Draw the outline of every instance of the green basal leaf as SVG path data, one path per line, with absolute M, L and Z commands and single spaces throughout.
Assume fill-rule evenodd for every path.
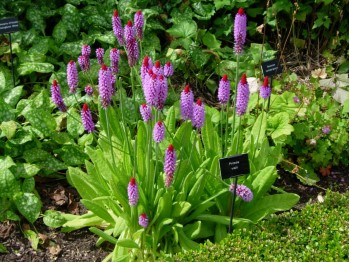
M 54 67 L 52 64 L 48 63 L 33 62 L 30 62 L 26 63 L 21 63 L 17 70 L 20 76 L 21 75 L 27 75 L 33 72 L 44 73 L 49 73 L 54 71 Z
M 264 112 L 262 112 L 258 117 L 255 122 L 252 129 L 251 134 L 252 134 L 254 139 L 254 143 L 256 147 L 262 142 L 265 137 L 266 128 L 267 122 L 267 114 Z
M 83 165 L 86 159 L 87 161 L 88 157 L 84 152 L 83 152 L 81 148 L 75 145 L 65 145 L 59 149 L 54 151 L 56 153 L 60 156 L 66 165 L 69 166 Z
M 177 228 L 178 233 L 179 237 L 179 240 L 180 244 L 184 250 L 190 250 L 197 249 L 199 248 L 199 244 L 197 242 L 193 241 L 189 238 L 187 237 L 182 228 Z
M 5 121 L 1 123 L 0 128 L 1 130 L 9 141 L 15 134 L 17 129 L 17 125 L 16 122 L 11 120 L 12 121 Z
M 40 200 L 35 194 L 31 193 L 24 193 L 20 192 L 22 193 L 17 193 L 14 197 L 14 202 L 16 206 L 19 211 L 30 223 L 34 223 L 35 220 L 39 217 L 41 209 L 42 204 Z
M 101 205 L 97 203 L 93 202 L 95 201 L 93 200 L 82 199 L 81 201 L 83 204 L 85 206 L 96 215 L 103 219 L 107 222 L 113 224 L 114 224 L 114 220 L 113 218 L 108 212 L 106 208 L 106 205 Z M 109 202 L 107 201 L 106 201 L 107 203 Z
M 45 225 L 49 227 L 56 228 L 60 227 L 65 223 L 68 221 L 62 216 L 61 212 L 60 212 L 53 210 L 46 210 L 43 216 L 43 221 Z
M 130 248 L 134 248 L 138 249 L 140 248 L 138 244 L 134 241 L 130 239 L 120 239 L 117 241 L 117 245 L 123 247 Z
M 30 109 L 26 110 L 26 108 L 23 112 L 24 117 L 31 123 L 33 127 L 37 129 L 46 136 L 50 136 L 50 135 L 56 128 L 56 123 L 53 117 L 50 112 L 44 109 L 36 109 L 31 106 L 30 105 Z
M 169 29 L 166 31 L 175 37 L 184 38 L 190 38 L 195 36 L 197 32 L 197 24 L 193 21 L 182 21 L 179 23 L 175 24 Z
M 285 193 L 283 194 L 278 194 L 265 196 L 257 201 L 253 203 L 249 203 L 246 205 L 246 209 L 242 210 L 242 217 L 249 219 L 255 223 L 262 219 L 268 215 L 279 211 L 283 211 L 291 209 L 299 200 L 299 196 L 293 193 Z
M 115 245 L 117 245 L 118 241 L 118 240 L 101 230 L 95 227 L 93 227 L 89 228 L 90 231 L 95 234 L 99 236 L 105 240 Z
M 178 217 L 185 215 L 191 208 L 191 203 L 185 201 L 181 201 L 179 202 L 174 202 L 173 204 L 172 213 L 171 217 L 175 218 Z
M 282 112 L 273 116 L 268 119 L 268 127 L 269 133 L 274 140 L 279 137 L 283 135 L 290 135 L 293 130 L 294 130 L 293 126 L 289 124 L 289 117 L 288 113 Z

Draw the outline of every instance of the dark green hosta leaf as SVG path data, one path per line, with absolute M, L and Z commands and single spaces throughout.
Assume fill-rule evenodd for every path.
M 84 132 L 84 128 L 82 123 L 80 114 L 76 112 L 77 111 L 73 108 L 71 108 L 68 110 L 69 114 L 67 116 L 67 129 L 68 133 L 77 138 Z
M 80 165 L 84 164 L 85 160 L 89 159 L 88 158 L 86 154 L 80 149 L 80 147 L 72 145 L 67 145 L 65 146 L 64 146 L 60 149 L 55 151 L 55 153 L 59 154 L 59 155 L 62 159 L 66 165 L 73 166 Z
M 53 210 L 46 210 L 46 211 L 44 214 L 43 221 L 45 225 L 53 228 L 57 228 L 62 226 L 67 220 L 62 216 L 60 212 Z
M 37 165 L 33 164 L 23 163 L 17 163 L 16 166 L 11 167 L 11 171 L 15 176 L 17 178 L 21 177 L 24 178 L 28 178 L 32 177 L 38 173 L 40 169 Z
M 67 166 L 63 163 L 52 156 L 50 154 L 50 158 L 46 159 L 42 161 L 36 162 L 36 163 L 47 175 L 50 174 L 54 173 L 58 171 L 67 169 Z
M 0 198 L 3 197 L 11 197 L 15 194 L 19 192 L 20 192 L 20 184 L 19 180 L 17 180 L 10 170 L 6 169 L 0 172 Z
M 70 31 L 75 34 L 78 34 L 80 30 L 81 19 L 80 16 L 79 12 L 76 7 L 70 4 L 66 4 L 63 9 L 63 12 L 62 21 L 68 31 Z
M 17 86 L 17 87 L 10 89 L 7 91 L 3 93 L 3 97 L 6 103 L 10 105 L 11 107 L 15 107 L 20 98 L 22 94 L 23 86 Z
M 35 220 L 39 217 L 41 208 L 42 205 L 40 200 L 35 194 L 31 193 L 20 193 L 15 195 L 14 200 L 16 206 L 20 213 L 31 223 L 35 222 Z
M 8 67 L 6 67 L 1 64 L 0 65 L 0 94 L 7 90 L 14 87 L 13 86 L 12 74 Z
M 51 157 L 51 155 L 46 151 L 42 149 L 38 148 L 31 148 L 33 149 L 29 149 L 24 152 L 23 157 L 26 161 L 28 163 L 33 163 L 44 160 Z
M 174 24 L 178 24 L 186 20 L 187 21 L 192 21 L 193 13 L 191 8 L 189 7 L 188 7 L 183 10 L 180 11 L 178 8 L 173 8 L 171 13 L 170 15 L 172 19 Z
M 196 48 L 190 52 L 190 56 L 191 56 L 193 62 L 198 69 L 202 68 L 208 61 L 210 59 L 210 55 L 206 53 L 203 52 L 202 49 L 198 48 Z
M 8 140 L 10 140 L 15 134 L 17 129 L 17 125 L 16 122 L 11 120 L 12 121 L 5 121 L 1 123 L 0 128 L 3 133 L 4 133 Z
M 222 41 L 217 40 L 215 36 L 215 35 L 212 34 L 208 32 L 206 32 L 202 39 L 203 43 L 210 49 L 216 49 L 220 48 L 221 42 Z
M 21 75 L 25 75 L 29 74 L 33 72 L 47 73 L 52 72 L 54 71 L 54 67 L 53 65 L 49 63 L 35 62 L 31 62 L 27 63 L 21 63 L 17 70 L 20 76 Z
M 232 1 L 230 0 L 214 0 L 214 2 L 216 10 L 218 10 L 224 7 L 230 7 L 232 3 Z
M 29 131 L 22 129 L 21 129 L 17 131 L 14 138 L 12 138 L 10 142 L 13 144 L 18 145 L 24 144 L 32 140 L 33 138 L 33 134 Z
M 66 27 L 62 21 L 61 21 L 57 23 L 53 30 L 53 31 L 52 35 L 56 42 L 59 43 L 63 43 L 67 36 L 67 31 Z
M 171 28 L 167 30 L 167 32 L 176 37 L 183 38 L 190 38 L 195 36 L 197 32 L 197 24 L 193 21 L 183 21 L 183 19 L 180 23 L 174 24 Z
M 33 45 L 29 50 L 28 53 L 33 54 L 40 54 L 44 55 L 48 52 L 49 48 L 49 38 L 47 37 L 39 37 L 41 38 L 36 38 L 36 39 Z
M 109 33 L 99 34 L 100 35 L 96 36 L 96 39 L 100 41 L 100 42 L 107 43 L 111 45 L 115 44 L 116 38 L 114 34 L 112 33 L 114 32 L 107 32 Z
M 293 130 L 294 130 L 293 126 L 289 124 L 289 117 L 288 113 L 284 112 L 281 112 L 268 119 L 268 129 L 271 131 L 270 134 L 273 140 L 283 135 L 290 135 Z

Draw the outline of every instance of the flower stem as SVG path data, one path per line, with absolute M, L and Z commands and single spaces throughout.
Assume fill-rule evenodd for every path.
M 113 147 L 112 144 L 112 140 L 110 132 L 109 122 L 108 115 L 108 111 L 107 113 L 108 108 L 106 109 L 105 110 L 106 121 L 107 127 L 107 134 L 110 146 L 111 153 L 113 164 L 113 168 L 117 167 L 116 166 L 115 160 Z
M 232 100 L 233 106 L 233 115 L 231 137 L 231 141 L 233 147 L 233 141 L 235 129 L 235 125 L 236 111 L 236 105 L 237 89 L 239 78 L 238 80 L 239 64 L 239 56 L 240 55 L 236 54 L 236 73 L 235 88 L 233 98 L 233 102 Z
M 238 154 L 238 152 L 240 141 L 240 137 L 241 123 L 241 117 L 239 117 L 239 121 L 238 132 L 238 137 L 236 147 L 236 154 Z

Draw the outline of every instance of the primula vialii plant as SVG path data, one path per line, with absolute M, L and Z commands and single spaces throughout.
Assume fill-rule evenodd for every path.
M 69 62 L 67 68 L 68 86 L 61 87 L 54 80 L 51 89 L 53 102 L 63 114 L 71 114 L 75 108 L 67 108 L 63 100 L 78 102 L 82 125 L 93 142 L 86 144 L 85 151 L 91 160 L 85 162 L 84 169 L 69 167 L 67 179 L 79 192 L 82 204 L 90 211 L 83 215 L 71 215 L 51 212 L 46 215 L 46 222 L 54 215 L 66 232 L 86 226 L 100 237 L 98 244 L 107 241 L 114 245 L 113 252 L 105 259 L 115 261 L 156 261 L 161 253 L 171 255 L 179 251 L 198 248 L 199 242 L 209 238 L 218 242 L 227 235 L 227 227 L 230 222 L 230 202 L 233 191 L 237 194 L 233 223 L 235 228 L 243 227 L 250 223 L 256 223 L 270 213 L 291 208 L 298 200 L 298 196 L 288 193 L 271 194 L 269 190 L 277 176 L 276 167 L 281 149 L 277 143 L 271 146 L 266 136 L 267 114 L 262 111 L 253 125 L 244 129 L 234 124 L 236 116 L 241 123 L 250 114 L 248 105 L 250 96 L 246 73 L 240 76 L 241 80 L 232 85 L 226 74 L 222 77 L 219 86 L 217 103 L 221 105 L 221 127 L 212 121 L 214 114 L 220 115 L 215 108 L 209 108 L 204 99 L 195 96 L 190 84 L 183 84 L 178 104 L 171 105 L 167 103 L 170 80 L 176 67 L 169 61 L 164 64 L 150 55 L 138 54 L 143 37 L 142 31 L 147 21 L 141 11 L 136 12 L 133 24 L 130 19 L 123 28 L 119 11 L 115 10 L 111 19 L 115 41 L 126 53 L 113 46 L 105 50 L 110 59 L 105 59 L 103 48 L 96 48 L 95 58 L 91 57 L 91 48 L 85 44 L 78 59 L 81 73 L 77 75 L 74 61 Z M 248 152 L 251 174 L 239 178 L 237 188 L 229 181 L 223 181 L 220 176 L 219 158 Z M 246 17 L 242 8 L 235 17 L 235 51 L 242 56 L 246 33 Z M 121 80 L 119 73 L 119 63 L 124 59 L 130 67 L 130 89 L 124 90 Z M 98 79 L 87 83 L 78 80 L 78 76 L 82 75 L 87 79 Z M 99 66 L 97 76 L 90 68 L 90 64 Z M 61 94 L 62 87 L 70 91 L 64 99 Z M 133 118 L 128 118 L 132 110 L 136 111 Z M 238 90 L 231 90 L 231 86 L 235 86 Z M 267 91 L 263 90 L 264 98 Z

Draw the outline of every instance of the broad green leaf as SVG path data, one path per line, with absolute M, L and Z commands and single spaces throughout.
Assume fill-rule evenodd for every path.
M 54 151 L 56 153 L 60 156 L 66 165 L 70 166 L 83 165 L 86 159 L 88 159 L 88 157 L 83 151 L 81 148 L 75 145 L 65 145 L 59 149 Z
M 209 118 L 208 120 L 209 116 L 210 115 L 206 114 L 206 119 L 204 125 L 202 129 L 202 139 L 205 150 L 205 153 L 208 158 L 212 158 L 216 156 L 217 155 L 221 155 L 221 149 L 218 135 L 215 129 L 214 129 L 212 121 Z
M 275 140 L 277 138 L 283 135 L 290 135 L 293 130 L 294 130 L 293 126 L 289 124 L 289 117 L 288 113 L 282 112 L 273 116 L 268 119 L 268 128 L 270 132 L 271 137 Z
M 8 121 L 13 120 L 15 119 L 15 115 L 14 111 L 4 100 L 0 95 L 0 123 L 4 121 Z
M 65 223 L 68 221 L 62 216 L 61 212 L 60 212 L 53 210 L 46 210 L 43 217 L 43 221 L 45 225 L 52 228 L 56 228 L 60 227 Z
M 275 166 L 269 166 L 251 175 L 247 178 L 247 182 L 251 184 L 251 188 L 250 188 L 252 191 L 254 196 L 252 202 L 254 203 L 264 196 L 271 187 L 275 181 L 277 177 L 277 173 L 276 168 Z
M 191 224 L 187 224 L 184 228 L 184 233 L 191 239 L 203 238 L 207 238 L 214 235 L 215 234 L 214 225 L 213 223 L 209 223 L 201 221 L 196 221 L 196 222 Z
M 210 57 L 210 55 L 204 52 L 203 51 L 202 49 L 198 48 L 193 48 L 190 53 L 190 56 L 194 64 L 198 69 L 203 67 L 209 61 Z
M 202 39 L 203 43 L 210 49 L 216 49 L 220 48 L 221 42 L 222 41 L 217 40 L 214 34 L 209 33 L 211 32 L 206 32 Z
M 96 39 L 100 41 L 101 42 L 106 43 L 112 45 L 114 45 L 116 38 L 112 31 L 111 32 L 107 32 L 103 34 L 98 34 L 100 35 L 96 36 Z
M 23 86 L 18 86 L 16 87 L 11 89 L 3 93 L 3 95 L 4 101 L 12 107 L 14 108 L 18 102 L 22 94 Z
M 16 206 L 19 211 L 30 223 L 34 223 L 35 220 L 39 217 L 41 208 L 42 205 L 40 200 L 35 194 L 31 193 L 19 193 L 14 196 L 14 201 Z
M 227 231 L 227 227 L 225 225 L 221 224 L 216 224 L 215 229 L 215 233 L 214 240 L 215 238 L 215 243 L 218 243 L 226 237 L 228 233 Z
M 21 129 L 16 132 L 15 137 L 10 140 L 11 143 L 17 145 L 21 145 L 33 140 L 33 135 L 30 131 L 22 129 Z
M 0 156 L 0 171 L 4 171 L 12 167 L 13 166 L 15 166 L 15 164 L 11 157 L 9 156 Z
M 63 8 L 62 22 L 68 31 L 72 32 L 74 34 L 78 34 L 80 30 L 81 18 L 78 9 L 74 6 L 70 4 L 66 4 Z
M 34 54 L 34 55 L 38 54 L 40 55 L 44 55 L 48 52 L 49 48 L 49 37 L 37 37 L 32 47 L 28 50 L 28 54 Z
M 35 188 L 35 181 L 33 177 L 29 177 L 31 178 L 26 178 L 23 180 L 22 187 L 22 192 L 27 193 L 32 193 Z
M 264 112 L 262 112 L 258 117 L 255 122 L 252 129 L 251 134 L 253 135 L 254 141 L 250 141 L 253 142 L 255 145 L 255 147 L 259 147 L 257 146 L 262 143 L 263 140 L 266 136 L 265 132 L 266 132 L 267 114 Z
M 19 192 L 20 192 L 20 183 L 11 172 L 7 169 L 0 171 L 0 197 L 11 197 L 15 194 Z
M 232 2 L 231 0 L 214 0 L 214 2 L 216 10 L 218 10 L 226 6 L 228 7 L 231 6 Z
M 28 7 L 26 14 L 26 18 L 31 22 L 31 26 L 42 33 L 43 35 L 45 30 L 46 24 L 43 17 L 41 12 L 40 9 L 34 6 L 29 8 Z
M 84 132 L 84 128 L 82 123 L 80 115 L 74 108 L 70 108 L 68 111 L 67 120 L 67 130 L 72 136 L 77 138 L 80 135 Z
M 82 44 L 81 41 L 76 41 L 78 42 L 66 42 L 61 45 L 60 50 L 65 53 L 71 56 L 72 57 L 78 57 L 80 55 L 81 51 Z
M 23 158 L 25 159 L 27 163 L 32 163 L 44 160 L 50 158 L 51 156 L 48 152 L 42 149 L 38 148 L 33 148 L 26 150 L 23 154 Z
M 24 110 L 23 113 L 24 117 L 31 123 L 33 127 L 37 129 L 43 134 L 46 136 L 50 136 L 50 135 L 56 128 L 56 123 L 53 117 L 50 112 L 44 109 L 36 109 L 32 107 L 31 106 L 29 110 Z
M 184 38 L 190 38 L 195 36 L 197 31 L 197 24 L 193 21 L 182 21 L 179 23 L 175 24 L 169 29 L 166 31 L 175 37 Z
M 94 200 L 81 199 L 81 201 L 86 208 L 93 212 L 96 215 L 103 219 L 107 222 L 112 224 L 114 223 L 114 219 L 112 217 L 108 212 L 105 206 L 102 206 L 95 202 L 94 201 Z
M 286 193 L 280 194 L 270 195 L 263 197 L 253 204 L 248 203 L 245 210 L 241 214 L 244 218 L 252 220 L 255 223 L 262 219 L 268 215 L 279 211 L 283 211 L 291 209 L 299 200 L 299 196 L 293 193 Z
M 44 73 L 49 73 L 54 71 L 54 67 L 53 65 L 49 63 L 35 62 L 29 62 L 27 63 L 21 63 L 19 66 L 17 70 L 20 76 L 21 75 L 27 75 L 33 72 Z
M 67 169 L 67 166 L 63 163 L 55 158 L 51 155 L 49 155 L 51 156 L 47 159 L 40 161 L 36 162 L 35 164 L 43 170 L 45 174 L 49 175 L 50 174 L 55 173 L 58 171 Z M 58 175 L 60 174 L 56 174 L 54 175 Z
M 171 134 L 174 134 L 175 132 L 175 127 L 176 121 L 175 114 L 175 110 L 174 106 L 171 106 L 167 112 L 167 114 L 166 118 L 164 122 L 168 132 Z
M 130 239 L 121 239 L 117 241 L 117 245 L 123 247 L 130 248 L 134 248 L 138 249 L 140 248 L 138 244 L 134 241 Z
M 63 43 L 67 36 L 67 31 L 66 27 L 62 21 L 61 21 L 57 23 L 53 30 L 53 31 L 52 35 L 56 42 L 59 43 Z
M 9 68 L 1 64 L 0 65 L 0 94 L 7 90 L 10 90 L 12 87 L 13 89 L 13 83 L 11 71 L 10 72 Z
M 225 225 L 229 225 L 230 223 L 230 218 L 229 216 L 225 216 L 206 214 L 202 214 L 204 215 L 199 215 L 197 218 L 198 220 L 207 221 L 213 222 Z M 248 219 L 244 218 L 233 218 L 233 220 L 232 224 L 235 225 L 247 225 L 251 223 L 252 223 L 252 221 Z
M 171 217 L 179 217 L 185 215 L 190 209 L 192 205 L 191 204 L 191 203 L 184 201 L 179 201 L 181 202 L 177 202 L 173 203 L 172 213 Z
M 215 13 L 215 9 L 214 5 L 210 4 L 203 4 L 203 2 L 201 1 L 199 2 L 193 3 L 192 6 L 195 13 L 195 17 L 196 17 L 200 20 L 209 20 Z
M 193 241 L 189 238 L 187 237 L 185 233 L 184 233 L 182 228 L 178 228 L 179 240 L 180 244 L 184 250 L 192 250 L 197 249 L 199 248 L 199 244 L 197 242 Z
M 1 123 L 0 127 L 1 131 L 5 134 L 6 138 L 9 140 L 15 135 L 17 128 L 17 126 L 16 122 L 11 120 L 12 121 L 5 121 Z

